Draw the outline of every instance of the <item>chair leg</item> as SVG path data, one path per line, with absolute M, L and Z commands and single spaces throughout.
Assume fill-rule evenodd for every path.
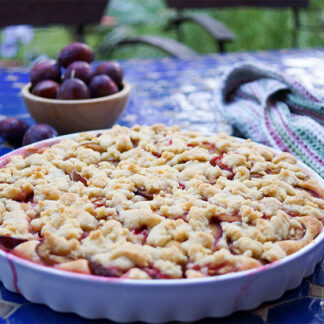
M 177 40 L 180 42 L 184 42 L 184 33 L 182 28 L 180 24 L 178 24 L 177 26 L 176 24 L 176 28 Z
M 179 9 L 177 11 L 177 16 L 179 19 L 179 21 L 180 23 L 175 24 L 176 32 L 177 36 L 177 40 L 180 42 L 184 42 L 184 33 L 180 20 L 181 22 L 182 11 L 183 10 Z
M 294 48 L 298 48 L 298 39 L 300 28 L 300 10 L 297 8 L 293 8 L 293 16 L 294 24 L 292 34 L 292 47 Z
M 218 47 L 219 53 L 223 53 L 226 52 L 225 46 L 225 42 L 221 40 L 219 40 L 218 43 Z
M 83 24 L 79 24 L 78 26 L 77 24 L 74 35 L 75 40 L 80 42 L 84 42 L 85 38 L 85 29 Z

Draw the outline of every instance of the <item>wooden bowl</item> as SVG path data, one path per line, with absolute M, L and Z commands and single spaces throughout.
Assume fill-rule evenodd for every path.
M 128 102 L 130 94 L 131 88 L 130 84 L 124 82 L 122 90 L 115 94 L 108 96 L 97 98 L 82 100 L 65 100 L 49 99 L 33 95 L 30 91 L 31 87 L 30 83 L 24 86 L 21 93 L 25 104 L 31 115 L 37 123 L 46 123 L 54 127 L 60 134 L 64 134 L 82 131 L 110 128 L 116 122 L 123 112 Z

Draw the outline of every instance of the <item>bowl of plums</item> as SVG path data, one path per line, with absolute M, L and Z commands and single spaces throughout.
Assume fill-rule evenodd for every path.
M 61 134 L 90 130 L 109 128 L 118 120 L 127 105 L 130 93 L 131 86 L 123 80 L 123 69 L 117 61 L 105 61 L 98 64 L 95 69 L 91 65 L 94 59 L 94 52 L 88 45 L 78 42 L 73 42 L 61 50 L 57 60 L 49 59 L 37 61 L 30 70 L 30 82 L 22 88 L 22 95 L 24 102 L 32 117 L 39 123 L 45 123 L 51 125 Z

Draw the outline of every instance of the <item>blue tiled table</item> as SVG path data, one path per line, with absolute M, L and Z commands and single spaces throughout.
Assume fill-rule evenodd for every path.
M 170 125 L 177 124 L 184 128 L 196 129 L 205 133 L 212 133 L 216 131 L 224 131 L 231 132 L 230 126 L 223 120 L 214 103 L 213 94 L 219 83 L 224 72 L 235 63 L 247 61 L 263 64 L 294 76 L 314 91 L 324 95 L 324 50 L 319 49 L 237 53 L 222 55 L 215 54 L 203 56 L 189 60 L 163 59 L 141 60 L 129 60 L 122 63 L 126 74 L 126 78 L 133 86 L 132 97 L 129 105 L 118 123 L 129 127 L 135 124 L 149 124 L 160 122 Z M 276 301 L 263 304 L 255 310 L 248 312 L 239 312 L 222 319 L 206 319 L 199 323 L 324 323 L 324 302 L 323 298 L 324 282 L 324 259 L 316 268 L 313 275 L 305 279 L 299 287 L 286 293 L 282 298 Z M 0 283 L 0 323 L 93 323 L 73 314 L 59 313 L 52 311 L 46 306 L 30 303 L 21 296 L 10 292 Z M 32 125 L 33 121 L 26 110 L 19 94 L 21 88 L 28 80 L 28 68 L 0 68 L 0 117 L 13 116 L 23 119 Z M 12 150 L 10 146 L 5 143 L 0 142 L 0 156 Z M 94 321 L 102 323 L 110 321 Z

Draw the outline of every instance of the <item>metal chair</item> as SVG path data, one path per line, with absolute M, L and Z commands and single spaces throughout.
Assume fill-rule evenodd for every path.
M 25 24 L 36 26 L 45 26 L 53 24 L 61 24 L 75 27 L 74 28 L 75 39 L 82 41 L 84 39 L 85 29 L 85 25 L 92 24 L 99 22 L 108 4 L 109 0 L 59 0 L 61 1 L 53 0 L 0 0 L 0 27 L 12 25 Z
M 150 46 L 160 50 L 176 58 L 185 59 L 193 57 L 197 55 L 197 53 L 188 47 L 174 40 L 167 38 L 159 36 L 147 35 L 141 35 L 137 36 L 128 36 L 120 37 L 119 39 L 112 41 L 105 45 L 100 47 L 99 50 L 102 53 L 106 53 L 111 54 L 116 48 L 121 47 L 127 45 L 139 45 L 141 44 Z
M 242 7 L 257 7 L 280 8 L 290 8 L 293 14 L 294 26 L 292 33 L 292 47 L 298 47 L 298 34 L 301 26 L 300 21 L 300 10 L 307 7 L 309 4 L 309 0 L 165 0 L 168 6 L 177 10 L 177 16 L 170 21 L 170 25 L 176 27 L 178 31 L 178 36 L 179 40 L 183 40 L 183 36 L 179 27 L 185 22 L 190 21 L 198 23 L 202 27 L 217 41 L 220 51 L 224 51 L 224 45 L 226 42 L 234 39 L 234 35 L 224 25 L 207 15 L 201 14 L 188 14 L 184 13 L 184 9 L 203 8 L 209 8 Z

